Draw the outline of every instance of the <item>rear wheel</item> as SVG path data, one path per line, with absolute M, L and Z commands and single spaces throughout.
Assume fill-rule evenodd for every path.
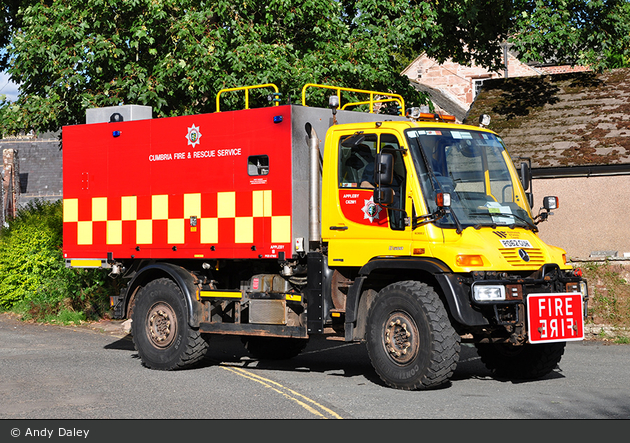
M 148 283 L 138 294 L 133 311 L 132 331 L 134 344 L 144 365 L 152 369 L 167 370 L 179 369 L 191 366 L 201 360 L 205 355 L 208 348 L 207 342 L 198 331 L 189 326 L 185 301 L 180 289 L 174 282 L 166 278 L 162 278 Z
M 559 343 L 527 344 L 519 346 L 502 343 L 479 343 L 475 345 L 482 362 L 496 377 L 519 380 L 535 379 L 543 377 L 556 368 L 563 355 L 566 342 Z
M 373 366 L 380 377 L 389 386 L 400 389 L 410 390 L 436 388 L 447 383 L 456 367 L 459 358 L 460 338 L 451 325 L 442 302 L 432 287 L 423 283 L 412 281 L 390 284 L 378 293 L 373 303 L 368 316 L 367 350 Z

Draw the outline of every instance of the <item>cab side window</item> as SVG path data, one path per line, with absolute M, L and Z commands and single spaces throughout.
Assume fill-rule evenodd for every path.
M 339 174 L 340 180 L 339 187 L 359 187 L 368 188 L 373 187 L 373 179 L 374 161 L 376 156 L 377 146 L 377 136 L 374 134 L 366 134 L 364 139 L 361 143 L 351 146 L 343 146 L 344 137 L 341 138 L 339 148 Z

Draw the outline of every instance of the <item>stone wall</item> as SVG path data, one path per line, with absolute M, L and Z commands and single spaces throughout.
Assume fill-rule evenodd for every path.
M 30 139 L 0 140 L 0 150 L 12 149 L 16 151 L 19 164 L 20 197 L 18 203 L 20 208 L 33 199 L 40 199 L 54 201 L 62 198 L 63 189 L 62 170 L 62 153 L 60 141 L 55 137 L 38 139 Z

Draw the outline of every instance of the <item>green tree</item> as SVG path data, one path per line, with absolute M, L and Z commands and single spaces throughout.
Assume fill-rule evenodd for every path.
M 516 2 L 518 8 L 511 31 L 511 40 L 523 61 L 552 62 L 562 62 L 574 64 L 588 65 L 597 70 L 630 66 L 630 2 L 626 0 L 521 0 Z
M 130 103 L 151 105 L 157 117 L 214 111 L 215 94 L 222 88 L 272 82 L 291 94 L 293 101 L 299 97 L 302 85 L 309 82 L 338 84 L 364 89 L 389 90 L 421 98 L 399 74 L 402 68 L 392 54 L 391 44 L 400 33 L 394 24 L 374 32 L 374 28 L 363 25 L 364 17 L 352 29 L 339 1 L 309 0 L 298 2 L 283 0 L 233 2 L 228 0 L 201 2 L 186 0 L 54 0 L 50 4 L 38 3 L 20 10 L 21 27 L 13 32 L 8 50 L 10 57 L 9 72 L 15 82 L 21 84 L 19 101 L 4 106 L 3 124 L 5 132 L 33 129 L 40 130 L 57 130 L 63 125 L 82 122 L 85 108 Z
M 230 0 L 41 0 L 20 3 L 2 2 L 6 26 L 0 28 L 0 45 L 5 44 L 8 72 L 21 87 L 17 102 L 0 104 L 0 128 L 5 134 L 33 129 L 38 131 L 57 130 L 63 125 L 82 123 L 86 108 L 131 103 L 152 106 L 156 117 L 215 111 L 215 94 L 223 88 L 273 82 L 286 94 L 282 100 L 298 101 L 303 84 L 318 83 L 398 93 L 416 105 L 424 99 L 399 72 L 421 52 L 442 61 L 449 57 L 460 63 L 475 63 L 501 70 L 502 43 L 512 34 L 514 44 L 527 60 L 581 54 L 575 62 L 611 64 L 610 60 L 627 49 L 627 0 L 319 0 L 243 0 L 237 3 Z M 235 106 L 235 94 L 226 98 L 226 107 Z M 553 37 L 554 52 L 546 42 Z

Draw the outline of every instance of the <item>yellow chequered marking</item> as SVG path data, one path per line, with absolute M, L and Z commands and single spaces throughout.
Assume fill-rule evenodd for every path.
M 107 221 L 107 198 L 105 197 L 92 198 L 92 221 Z
M 197 217 L 201 216 L 201 194 L 184 194 L 184 218 Z
M 170 244 L 181 244 L 185 243 L 185 223 L 184 219 L 168 219 L 168 227 L 167 234 L 168 238 L 167 242 Z
M 264 212 L 264 191 L 253 191 L 252 196 L 252 213 L 254 217 L 259 217 L 263 216 Z
M 206 219 L 202 219 L 199 221 L 200 225 L 200 244 L 214 244 L 218 243 L 218 218 L 208 218 Z
M 201 218 L 202 193 L 183 194 L 183 218 L 169 219 L 169 195 L 165 194 L 151 196 L 151 219 L 138 219 L 138 196 L 120 196 L 120 219 L 108 220 L 108 197 L 97 197 L 86 199 L 85 203 L 91 204 L 92 219 L 88 221 L 79 221 L 79 198 L 63 199 L 63 223 L 77 223 L 77 245 L 93 245 L 94 222 L 106 222 L 106 243 L 110 245 L 121 245 L 123 241 L 123 222 L 135 222 L 135 243 L 139 245 L 150 245 L 154 243 L 153 220 L 167 220 L 167 244 L 184 244 L 186 240 L 186 232 L 198 232 L 200 244 L 216 244 L 220 243 L 219 219 L 234 219 L 234 239 L 223 238 L 224 243 L 255 244 L 254 232 L 255 218 L 267 217 L 271 226 L 271 243 L 291 243 L 291 216 L 272 216 L 272 190 L 252 190 L 252 216 L 236 217 L 236 192 L 220 192 L 216 193 L 217 217 Z M 190 224 L 191 216 L 197 218 L 197 227 Z M 164 238 L 155 240 L 163 243 Z
M 107 221 L 107 244 L 118 245 L 122 244 L 122 221 L 118 220 Z
M 272 214 L 272 195 L 270 190 L 262 190 L 260 191 L 253 191 L 252 198 L 252 213 L 254 217 L 270 217 Z
M 63 222 L 78 222 L 78 199 L 63 199 Z
M 168 195 L 153 195 L 152 198 L 152 220 L 168 220 Z
M 271 216 L 271 243 L 287 243 L 291 242 L 291 216 Z
M 234 218 L 236 213 L 236 192 L 218 192 L 217 195 L 217 214 L 219 218 Z
M 152 233 L 152 227 L 153 223 L 152 220 L 136 220 L 136 243 L 141 244 L 153 244 Z
M 264 196 L 264 201 L 263 216 L 267 217 L 271 217 L 272 215 L 272 191 L 270 190 L 265 190 L 264 192 L 263 190 Z
M 253 230 L 254 232 L 254 227 L 253 217 L 235 217 L 235 243 L 253 243 L 254 239 Z
M 92 244 L 92 221 L 79 221 L 77 229 L 77 244 L 82 245 L 88 245 Z
M 137 196 L 125 196 L 121 198 L 121 219 L 125 221 L 133 221 L 137 220 Z

